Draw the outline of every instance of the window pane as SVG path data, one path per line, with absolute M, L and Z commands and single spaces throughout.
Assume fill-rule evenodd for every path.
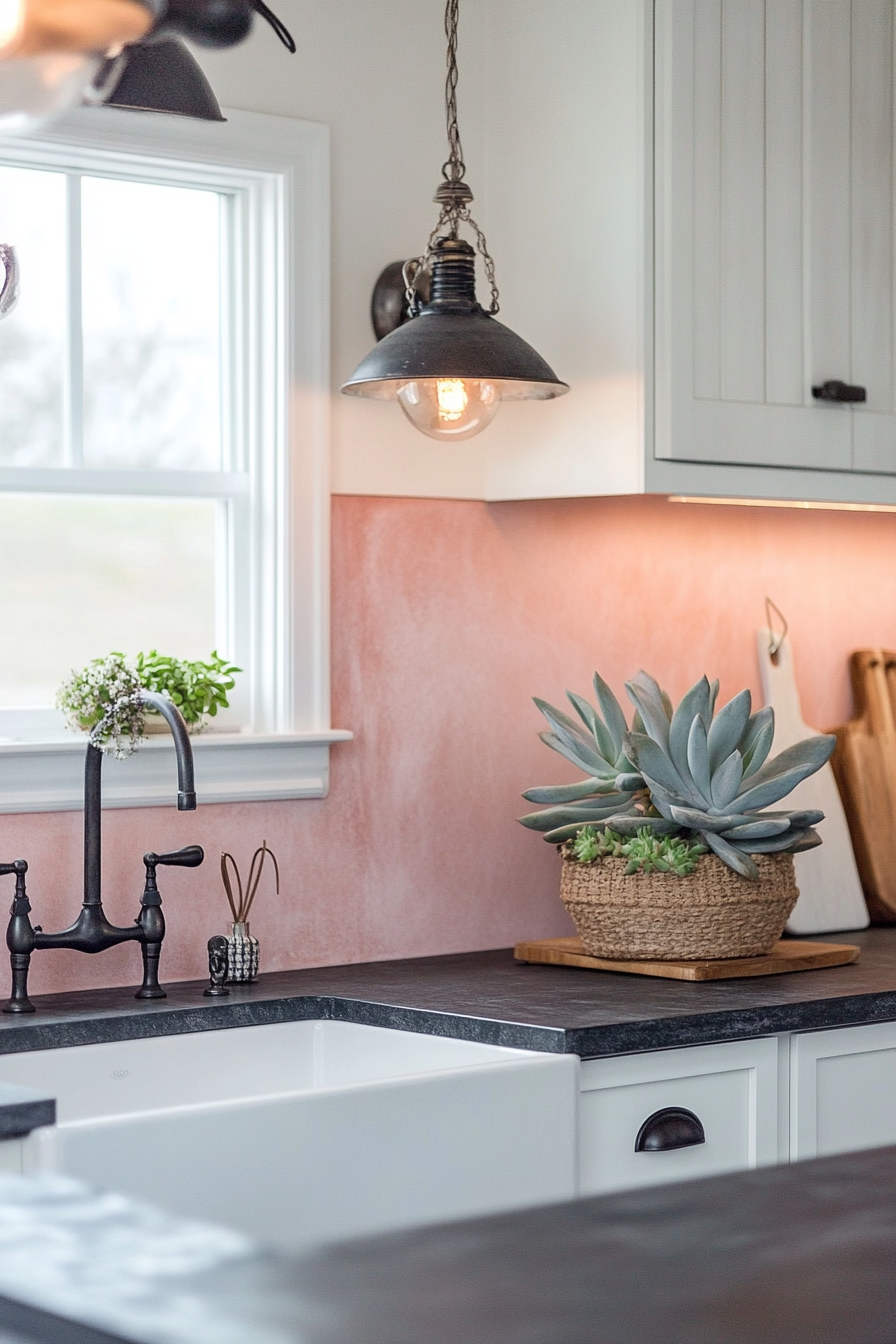
M 0 628 L 5 632 L 0 648 L 0 706 L 52 705 L 59 683 L 69 671 L 113 650 L 134 654 L 153 647 L 181 658 L 205 657 L 215 646 L 215 558 L 217 509 L 224 507 L 215 501 L 92 497 L 43 497 L 0 495 Z
M 219 196 L 215 192 L 85 176 L 82 180 L 82 301 L 84 346 L 85 466 L 105 467 L 217 469 L 221 464 L 220 395 L 220 311 Z
M 63 174 L 0 166 L 0 241 L 16 246 L 21 275 L 19 305 L 0 325 L 0 466 L 61 466 L 63 459 L 63 388 L 66 314 L 65 179 Z

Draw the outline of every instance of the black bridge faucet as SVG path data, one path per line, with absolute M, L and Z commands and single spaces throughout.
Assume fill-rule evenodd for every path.
M 24 886 L 28 863 L 20 859 L 0 866 L 0 875 L 15 874 L 16 882 L 7 935 L 12 971 L 12 995 L 3 1013 L 30 1013 L 36 1011 L 28 996 L 27 983 L 32 951 L 45 948 L 68 948 L 92 954 L 129 940 L 140 941 L 143 959 L 143 983 L 135 997 L 142 1000 L 167 997 L 158 980 L 158 967 L 165 926 L 155 872 L 158 865 L 195 867 L 203 863 L 204 853 L 198 844 L 167 854 L 144 854 L 145 882 L 139 915 L 133 925 L 118 928 L 107 921 L 101 899 L 101 825 L 102 751 L 89 743 L 86 750 L 84 806 L 84 900 L 79 916 L 69 928 L 57 933 L 44 933 L 39 925 L 32 926 L 29 916 L 32 909 Z M 196 810 L 192 751 L 184 720 L 172 702 L 163 696 L 143 690 L 140 698 L 164 716 L 173 734 L 177 763 L 179 812 Z

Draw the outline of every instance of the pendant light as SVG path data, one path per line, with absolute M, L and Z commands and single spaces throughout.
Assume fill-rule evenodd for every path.
M 296 45 L 287 28 L 262 0 L 167 0 L 164 19 L 157 24 L 147 39 L 126 48 L 120 59 L 121 63 L 107 83 L 112 89 L 100 100 L 107 106 L 171 113 L 196 119 L 224 121 L 218 101 L 203 71 L 181 38 L 185 36 L 199 46 L 214 49 L 234 46 L 247 36 L 251 26 L 253 11 L 266 20 L 291 55 L 296 53 Z
M 469 213 L 473 194 L 467 183 L 457 116 L 457 41 L 459 0 L 447 0 L 445 16 L 447 52 L 446 108 L 449 154 L 435 199 L 441 210 L 424 255 L 398 266 L 395 262 L 383 272 L 374 295 L 373 310 L 377 334 L 388 331 L 342 387 L 343 393 L 383 400 L 396 399 L 414 426 L 431 437 L 449 441 L 467 439 L 482 431 L 494 418 L 503 400 L 547 400 L 564 394 L 568 388 L 533 348 L 494 318 L 500 307 L 494 267 L 482 230 Z M 475 290 L 476 249 L 458 235 L 462 224 L 467 224 L 474 235 L 492 294 L 488 311 L 477 302 Z
M 120 0 L 114 4 L 97 4 L 95 0 L 0 0 L 0 134 L 22 134 L 36 129 L 79 103 L 164 112 L 206 120 L 224 120 L 213 90 L 182 37 L 204 48 L 223 49 L 238 45 L 250 32 L 254 13 L 264 18 L 292 54 L 297 46 L 285 26 L 263 0 Z
M 167 0 L 164 19 L 156 25 L 147 39 L 126 48 L 119 59 L 120 64 L 107 82 L 111 89 L 101 100 L 107 106 L 171 113 L 196 119 L 224 121 L 218 101 L 200 66 L 180 37 L 186 37 L 199 46 L 210 48 L 227 48 L 242 42 L 250 30 L 253 11 L 265 19 L 291 54 L 296 52 L 295 42 L 283 23 L 262 0 Z

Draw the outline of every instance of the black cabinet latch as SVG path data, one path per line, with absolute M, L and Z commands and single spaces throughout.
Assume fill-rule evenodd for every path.
M 813 386 L 811 395 L 818 400 L 836 403 L 863 403 L 867 401 L 867 388 L 857 385 L 851 385 L 839 380 L 830 380 L 818 386 Z

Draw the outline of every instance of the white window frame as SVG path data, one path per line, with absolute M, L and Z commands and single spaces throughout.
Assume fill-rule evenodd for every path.
M 0 469 L 0 491 L 81 490 L 110 494 L 137 486 L 149 493 L 228 497 L 232 508 L 248 510 L 245 553 L 232 557 L 237 622 L 233 647 L 248 658 L 247 728 L 193 738 L 199 803 L 326 796 L 329 782 L 329 746 L 352 735 L 329 727 L 329 129 L 317 123 L 229 110 L 223 123 L 104 108 L 78 109 L 40 135 L 0 142 L 0 159 L 23 166 L 60 168 L 62 158 L 75 170 L 120 172 L 123 157 L 135 156 L 134 175 L 237 192 L 234 241 L 245 280 L 234 306 L 247 376 L 245 405 L 237 408 L 247 443 L 245 470 L 228 473 Z M 81 807 L 84 739 L 8 740 L 16 728 L 0 722 L 0 801 L 0 812 L 39 812 Z M 152 739 L 125 762 L 106 761 L 103 802 L 110 807 L 170 805 L 174 790 L 173 747 L 167 737 Z

